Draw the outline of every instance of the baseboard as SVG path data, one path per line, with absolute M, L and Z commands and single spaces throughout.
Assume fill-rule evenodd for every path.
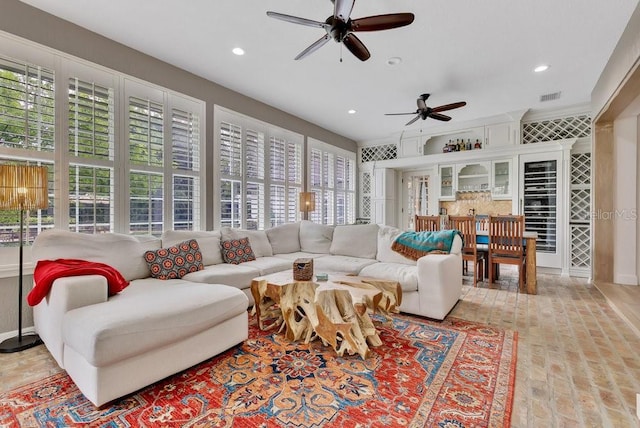
M 18 335 L 18 330 L 17 330 L 9 332 L 1 333 L 0 334 L 0 342 L 10 338 L 15 337 Z M 35 331 L 34 327 L 32 325 L 31 327 L 27 327 L 22 330 L 23 334 L 34 333 Z
M 614 280 L 613 282 L 617 284 L 630 285 L 638 285 L 638 277 L 635 275 L 625 275 L 619 274 L 614 276 Z

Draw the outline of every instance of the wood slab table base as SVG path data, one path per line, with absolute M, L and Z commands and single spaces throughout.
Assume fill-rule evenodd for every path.
M 397 313 L 402 297 L 400 285 L 395 281 L 349 276 L 331 276 L 327 282 L 294 281 L 290 273 L 284 272 L 256 278 L 252 281 L 251 290 L 255 303 L 254 309 L 257 317 L 259 328 L 266 330 L 280 327 L 280 332 L 284 327 L 286 339 L 293 341 L 304 340 L 305 344 L 319 337 L 325 345 L 331 346 L 339 356 L 346 354 L 359 354 L 364 360 L 369 354 L 370 350 L 369 346 L 380 346 L 382 342 L 369 314 L 375 311 L 390 319 L 390 313 Z

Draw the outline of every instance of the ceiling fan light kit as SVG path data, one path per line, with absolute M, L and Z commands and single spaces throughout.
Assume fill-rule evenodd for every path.
M 365 32 L 378 31 L 402 27 L 411 24 L 414 19 L 413 13 L 398 13 L 378 15 L 355 19 L 349 18 L 356 0 L 331 0 L 334 4 L 334 13 L 323 22 L 308 19 L 271 11 L 266 12 L 268 16 L 277 19 L 292 23 L 324 29 L 327 33 L 295 57 L 295 60 L 303 59 L 323 46 L 331 39 L 338 43 L 342 43 L 352 54 L 362 61 L 368 60 L 371 56 L 369 51 L 360 39 L 353 32 Z

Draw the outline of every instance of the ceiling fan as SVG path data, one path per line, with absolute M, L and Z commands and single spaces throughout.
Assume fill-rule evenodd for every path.
M 295 60 L 299 60 L 314 52 L 324 45 L 332 38 L 338 43 L 343 43 L 349 51 L 363 62 L 370 58 L 370 53 L 360 39 L 353 32 L 377 31 L 397 28 L 411 24 L 414 19 L 413 13 L 399 13 L 379 15 L 355 19 L 349 18 L 356 0 L 331 0 L 334 4 L 333 15 L 329 16 L 324 22 L 316 21 L 271 11 L 267 11 L 268 16 L 292 23 L 325 29 L 326 34 L 308 47 L 295 57 Z
M 426 106 L 426 100 L 429 98 L 430 94 L 423 94 L 418 97 L 417 102 L 418 109 L 416 111 L 408 113 L 389 113 L 385 115 L 403 115 L 416 114 L 418 115 L 405 124 L 406 127 L 421 118 L 424 120 L 430 118 L 442 121 L 447 121 L 451 120 L 451 117 L 440 113 L 442 112 L 462 107 L 466 105 L 466 102 L 458 102 L 439 106 L 432 108 Z

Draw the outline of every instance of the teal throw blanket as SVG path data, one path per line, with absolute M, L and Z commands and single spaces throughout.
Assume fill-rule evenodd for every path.
M 443 230 L 432 232 L 419 232 L 409 231 L 401 233 L 395 240 L 391 249 L 414 261 L 423 256 L 431 253 L 446 254 L 450 252 L 455 235 L 462 236 L 458 230 Z

